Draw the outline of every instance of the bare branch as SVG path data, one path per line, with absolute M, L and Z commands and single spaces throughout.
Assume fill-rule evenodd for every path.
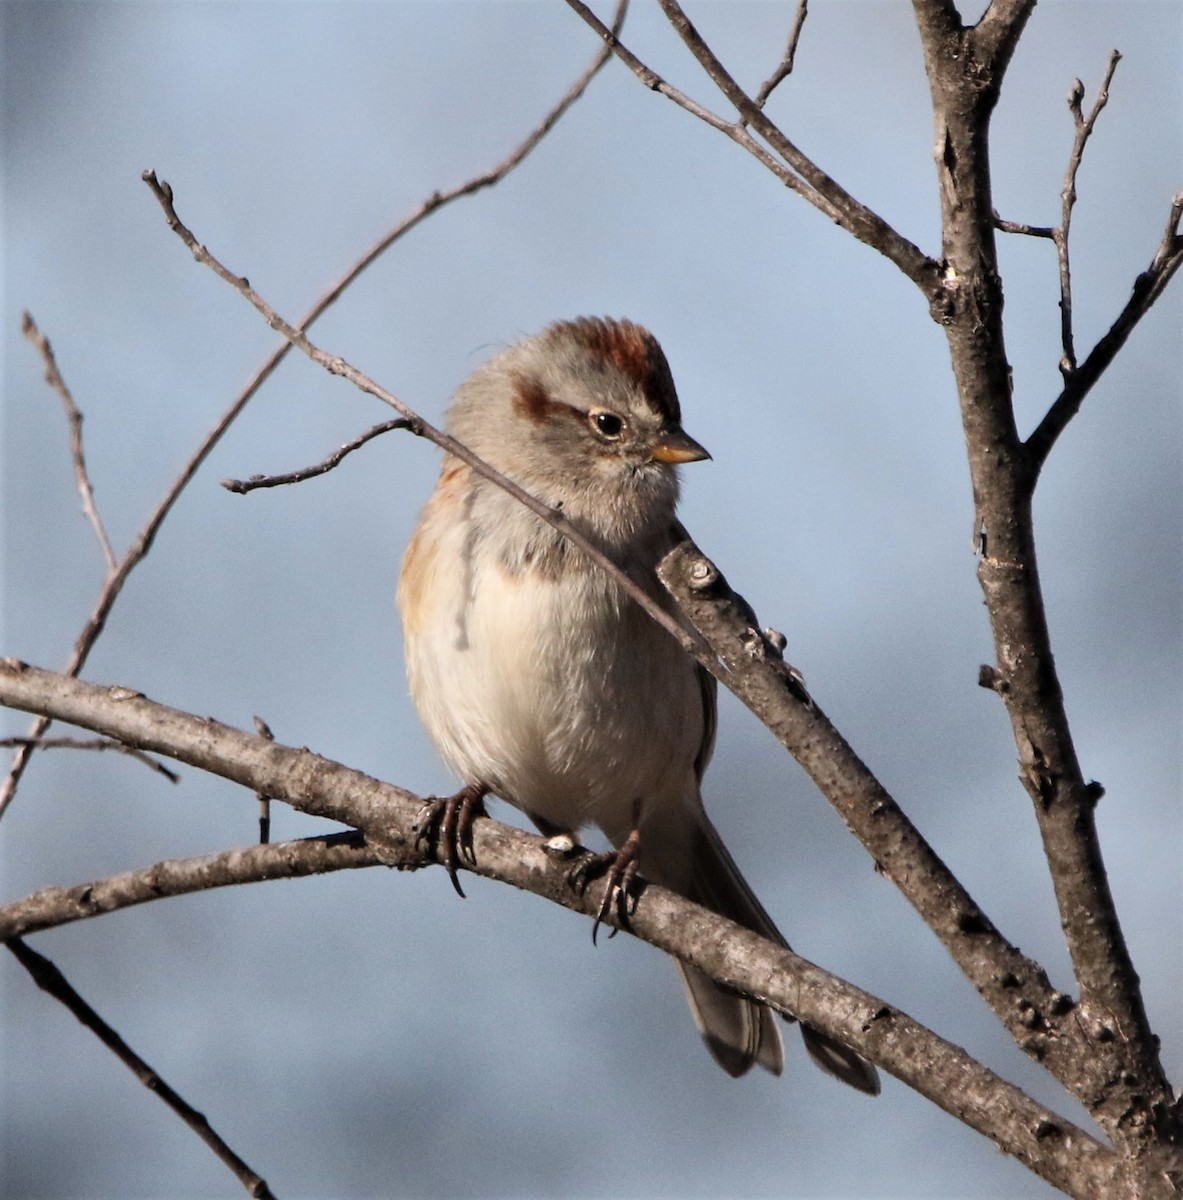
M 175 784 L 180 782 L 180 776 L 159 762 L 135 748 L 119 742 L 108 739 L 81 739 L 68 737 L 42 738 L 33 738 L 22 736 L 0 738 L 0 747 L 6 748 L 27 747 L 31 749 L 66 749 L 104 751 L 114 751 L 125 754 L 151 768 Z
M 290 352 L 291 343 L 285 340 L 276 348 L 210 430 L 179 473 L 125 555 L 116 572 L 106 580 L 64 671 L 75 676 L 84 665 L 130 573 L 146 555 L 174 504 L 218 442 L 266 380 Z M 435 192 L 373 245 L 318 299 L 299 324 L 306 331 L 377 258 L 432 213 L 462 197 L 472 195 L 499 182 L 524 161 L 576 101 L 612 55 L 604 48 L 537 126 L 506 157 L 486 171 L 444 192 Z M 0 819 L 11 802 L 30 759 L 31 749 L 19 749 L 0 788 Z M 40 738 L 48 727 L 48 722 L 39 717 L 30 727 L 29 737 Z M 627 0 L 618 0 L 613 27 L 620 28 L 627 10 Z
M 582 0 L 567 0 L 568 4 L 636 76 L 645 87 L 665 97 L 691 115 L 729 137 L 751 154 L 789 189 L 803 195 L 807 192 L 807 185 L 748 133 L 741 123 L 726 120 L 692 99 L 670 84 L 633 54 Z
M 1080 408 L 1085 398 L 1112 362 L 1134 329 L 1157 300 L 1183 262 L 1183 234 L 1179 231 L 1183 217 L 1183 192 L 1173 197 L 1164 235 L 1148 268 L 1135 279 L 1131 296 L 1113 324 L 1067 381 L 1062 391 L 1024 444 L 1032 473 L 1037 474 L 1045 462 L 1054 444 Z
M 763 109 L 772 92 L 793 71 L 796 51 L 807 15 L 808 0 L 799 0 L 795 18 L 789 34 L 785 51 L 779 64 L 761 86 L 753 100 L 758 108 Z
M 995 209 L 993 213 L 993 220 L 995 228 L 1003 232 L 1053 240 L 1056 240 L 1056 229 L 1052 227 L 1036 226 L 1025 223 L 1015 222 L 1001 218 Z
M 225 489 L 238 494 L 245 494 L 256 489 L 273 487 L 305 481 L 331 471 L 348 455 L 377 436 L 396 429 L 409 429 L 412 423 L 404 417 L 375 425 L 339 448 L 316 465 L 299 470 L 273 476 L 253 475 L 247 480 L 225 479 L 220 482 Z
M 57 364 L 55 355 L 49 340 L 39 329 L 31 314 L 26 311 L 22 317 L 22 332 L 37 350 L 44 364 L 46 382 L 58 395 L 64 406 L 70 431 L 71 451 L 76 483 L 82 502 L 83 510 L 96 536 L 109 574 L 116 570 L 115 555 L 95 503 L 93 491 L 85 460 L 82 431 L 83 415 L 78 408 Z
M 37 986 L 61 1003 L 135 1074 L 141 1083 L 162 1100 L 229 1168 L 250 1195 L 258 1200 L 275 1200 L 267 1183 L 242 1160 L 214 1130 L 204 1115 L 189 1104 L 138 1055 L 111 1026 L 106 1023 L 69 983 L 53 963 L 16 937 L 4 943 L 30 974 Z
M 768 643 L 746 601 L 733 592 L 715 565 L 688 539 L 671 551 L 658 567 L 659 577 L 682 611 L 728 668 L 728 686 L 749 706 L 806 771 L 874 860 L 877 870 L 903 893 L 1023 1050 L 1062 1080 L 1072 1077 L 1088 1049 L 1071 1014 L 1076 1002 L 1053 988 L 1043 969 L 1006 940 L 812 698 L 804 694 L 776 648 Z
M 971 33 L 977 57 L 986 65 L 989 72 L 997 77 L 997 83 L 1000 84 L 1018 41 L 1035 6 L 1036 0 L 991 0 L 987 9 Z M 914 8 L 918 11 L 925 7 L 937 7 L 928 0 L 914 0 Z M 953 5 L 945 0 L 938 0 L 939 5 L 953 9 Z
M 1080 1196 L 1102 1194 L 1121 1169 L 1121 1159 L 1059 1115 L 1048 1110 L 907 1015 L 790 952 L 659 886 L 646 884 L 626 931 L 702 970 L 731 987 L 811 1025 L 854 1048 L 1017 1158 L 1054 1185 Z M 439 860 L 439 851 L 420 849 L 415 831 L 421 799 L 307 751 L 293 749 L 155 703 L 128 689 L 107 688 L 0 659 L 0 704 L 39 711 L 194 765 L 292 804 L 303 812 L 346 823 L 362 831 L 380 862 L 405 867 Z M 570 863 L 547 852 L 545 840 L 480 816 L 471 830 L 475 862 L 464 861 L 463 869 L 516 886 L 593 918 L 600 907 L 599 886 L 581 890 L 570 885 Z M 269 848 L 256 847 L 242 853 L 265 853 Z M 619 925 L 616 914 L 609 914 L 608 924 Z
M 562 534 L 619 584 L 622 590 L 709 670 L 718 671 L 718 666 L 674 618 L 577 527 L 549 505 L 525 491 L 449 435 L 429 423 L 398 398 L 344 360 L 315 346 L 302 331 L 289 324 L 252 288 L 246 278 L 235 275 L 203 246 L 177 216 L 171 187 L 149 170 L 142 175 L 160 204 L 170 228 L 174 230 L 196 258 L 242 294 L 270 325 L 320 366 L 401 412 L 410 431 L 428 440 L 471 467 L 476 472 L 503 489 Z
M 0 941 L 56 927 L 163 898 L 180 896 L 217 888 L 378 866 L 383 860 L 360 832 L 350 832 L 233 849 L 214 854 L 178 860 L 165 860 L 149 866 L 73 887 L 47 887 L 0 908 Z
M 1080 994 L 1074 1017 L 1091 1048 L 1071 1078 L 1060 1076 L 1137 1167 L 1160 1178 L 1166 1162 L 1177 1161 L 1177 1116 L 1105 870 L 1094 814 L 1095 792 L 1081 771 L 1052 650 L 1039 576 L 1031 509 L 1038 465 L 1017 432 L 1002 318 L 1003 298 L 997 266 L 988 146 L 989 121 L 1018 30 L 1032 7 L 1031 0 L 995 0 L 977 30 L 964 30 L 951 3 L 914 0 L 932 95 L 937 136 L 934 156 L 941 188 L 943 253 L 947 265 L 948 301 L 943 321 L 957 383 L 975 505 L 975 525 L 983 538 L 977 573 L 990 619 L 997 660 L 992 675 L 1011 722 L 1023 786 L 1031 797 Z
M 938 265 L 873 212 L 862 205 L 798 150 L 723 68 L 672 0 L 660 0 L 672 23 L 737 110 L 740 120 L 728 122 L 676 90 L 626 48 L 581 0 L 566 0 L 569 6 L 605 41 L 646 87 L 659 93 L 743 146 L 787 186 L 819 209 L 824 215 L 891 259 L 934 302 L 941 294 Z M 748 133 L 747 124 L 789 165 L 789 171 Z
M 1072 215 L 1077 198 L 1076 181 L 1085 148 L 1101 112 L 1108 102 L 1110 84 L 1121 55 L 1115 49 L 1110 55 L 1104 76 L 1091 110 L 1086 118 L 1081 107 L 1085 88 L 1079 79 L 1075 80 L 1068 96 L 1068 104 L 1074 120 L 1075 135 L 1061 193 L 1061 221 L 1054 235 L 1058 261 L 1060 289 L 1062 356 L 1059 366 L 1065 381 L 1069 380 L 1077 367 L 1074 345 L 1069 239 Z

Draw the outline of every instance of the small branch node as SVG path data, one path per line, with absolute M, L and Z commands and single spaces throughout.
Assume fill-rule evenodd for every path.
M 1067 103 L 1077 128 L 1082 127 L 1084 122 L 1082 110 L 1082 105 L 1085 89 L 1082 80 L 1076 78 L 1070 87 L 1066 97 Z
M 719 573 L 716 567 L 706 559 L 697 558 L 688 565 L 687 576 L 689 586 L 694 590 L 700 592 L 705 591 L 718 582 L 719 578 Z

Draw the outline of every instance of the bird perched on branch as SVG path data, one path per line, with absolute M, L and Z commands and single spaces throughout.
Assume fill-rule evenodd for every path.
M 547 835 L 597 826 L 612 844 L 602 917 L 627 894 L 634 871 L 782 945 L 787 945 L 740 873 L 703 809 L 699 786 L 713 748 L 716 719 L 716 682 L 607 575 L 559 532 L 490 480 L 449 455 L 405 554 L 399 590 L 411 695 L 437 751 L 465 785 L 456 796 L 434 805 L 428 816 L 442 838 L 454 883 L 457 846 L 485 794 L 496 794 L 522 811 Z M 583 319 L 557 323 L 500 353 L 475 371 L 458 389 L 448 411 L 448 432 L 485 462 L 564 515 L 667 609 L 671 603 L 653 574 L 656 564 L 678 539 L 676 466 L 710 457 L 686 431 L 666 356 L 652 333 L 626 320 Z M 714 1058 L 734 1077 L 756 1064 L 776 1074 L 783 1069 L 783 1048 L 772 1010 L 716 984 L 694 968 L 678 962 L 693 1017 Z M 805 1046 L 821 1068 L 863 1092 L 878 1093 L 878 1074 L 860 1055 L 804 1024 Z

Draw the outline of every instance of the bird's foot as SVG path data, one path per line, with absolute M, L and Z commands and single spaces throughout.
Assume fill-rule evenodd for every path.
M 603 897 L 593 924 L 592 938 L 595 945 L 599 927 L 611 914 L 615 914 L 618 927 L 627 927 L 629 917 L 635 912 L 639 896 L 636 883 L 640 840 L 639 832 L 634 830 L 618 849 L 604 853 L 588 853 L 576 864 L 569 876 L 569 883 L 582 894 L 592 879 L 606 874 Z M 614 936 L 617 930 L 613 928 L 608 937 Z
M 425 800 L 413 827 L 415 847 L 433 842 L 458 896 L 465 897 L 456 871 L 463 860 L 475 865 L 475 855 L 472 842 L 472 828 L 475 817 L 485 814 L 483 799 L 487 790 L 479 785 L 468 785 L 450 797 L 432 797 Z

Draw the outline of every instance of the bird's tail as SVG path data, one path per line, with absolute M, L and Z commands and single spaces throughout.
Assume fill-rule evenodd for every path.
M 688 830 L 685 810 L 680 814 L 679 833 L 642 828 L 640 866 L 644 876 L 783 946 L 789 946 L 744 879 L 700 804 L 696 804 L 697 819 Z M 694 968 L 678 962 L 691 1012 L 711 1054 L 731 1076 L 740 1076 L 756 1064 L 779 1076 L 783 1068 L 783 1049 L 779 1030 L 771 1009 L 728 990 Z M 861 1092 L 878 1095 L 881 1086 L 875 1068 L 860 1055 L 807 1024 L 800 1025 L 805 1045 L 813 1061 L 824 1071 Z

